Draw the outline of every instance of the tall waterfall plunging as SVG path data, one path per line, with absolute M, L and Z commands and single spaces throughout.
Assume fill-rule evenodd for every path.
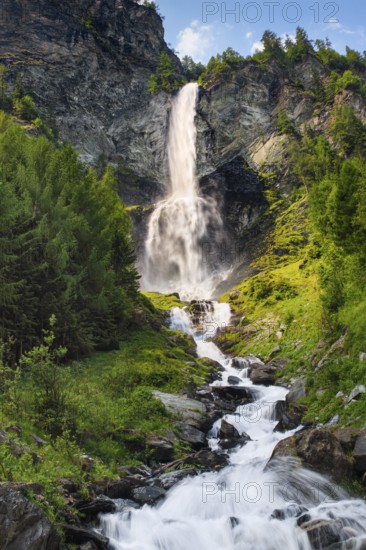
M 142 281 L 144 289 L 167 293 L 178 292 L 182 299 L 209 299 L 218 281 L 218 273 L 209 262 L 209 250 L 213 242 L 218 242 L 222 237 L 223 224 L 215 200 L 209 197 L 200 197 L 196 173 L 196 127 L 195 122 L 198 85 L 193 82 L 185 86 L 172 101 L 168 139 L 169 183 L 165 199 L 158 203 L 149 221 L 145 252 L 145 263 Z

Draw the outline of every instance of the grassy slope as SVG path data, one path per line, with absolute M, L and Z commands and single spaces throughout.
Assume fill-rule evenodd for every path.
M 0 481 L 27 481 L 43 484 L 46 501 L 45 509 L 52 518 L 55 511 L 65 507 L 59 480 L 69 478 L 79 485 L 81 496 L 87 496 L 87 488 L 93 480 L 118 478 L 118 466 L 140 464 L 148 458 L 145 440 L 153 434 L 166 435 L 175 431 L 176 420 L 151 393 L 153 389 L 170 392 L 180 393 L 193 383 L 202 384 L 211 369 L 191 354 L 196 350 L 191 337 L 166 329 L 160 325 L 158 329 L 147 324 L 142 328 L 130 332 L 127 338 L 120 343 L 120 350 L 111 352 L 95 353 L 88 359 L 62 367 L 62 382 L 67 398 L 66 410 L 68 419 L 62 436 L 54 440 L 35 422 L 34 405 L 26 377 L 17 388 L 17 411 L 4 402 L 0 403 L 0 428 L 6 432 L 7 443 L 0 446 Z M 89 471 L 84 471 L 80 457 L 84 452 L 94 458 L 94 467 Z M 175 444 L 175 453 L 178 458 L 187 451 L 184 444 L 178 440 Z M 32 433 L 42 437 L 47 443 L 39 447 L 32 438 Z M 13 450 L 22 447 L 22 457 L 15 458 Z M 155 317 L 153 325 L 158 324 Z M 17 431 L 10 429 L 15 425 Z
M 346 340 L 345 346 L 331 354 L 326 364 L 320 369 L 315 368 L 341 334 L 329 333 L 322 308 L 320 285 L 318 274 L 321 260 L 317 256 L 317 247 L 309 230 L 306 197 L 301 197 L 290 204 L 272 199 L 268 215 L 277 214 L 275 225 L 267 240 L 267 252 L 255 262 L 259 273 L 245 281 L 221 297 L 221 301 L 229 301 L 234 312 L 234 324 L 218 338 L 220 345 L 232 355 L 243 355 L 251 352 L 266 360 L 275 347 L 280 346 L 281 350 L 276 356 L 289 359 L 288 364 L 279 375 L 283 381 L 288 382 L 301 375 L 306 377 L 307 395 L 303 402 L 307 407 L 306 419 L 325 422 L 339 413 L 342 425 L 364 426 L 366 415 L 366 395 L 346 408 L 343 399 L 335 396 L 342 390 L 346 397 L 356 385 L 364 382 L 364 364 L 360 363 L 358 356 L 364 345 L 363 336 Z M 348 319 L 352 324 L 352 317 L 348 312 Z

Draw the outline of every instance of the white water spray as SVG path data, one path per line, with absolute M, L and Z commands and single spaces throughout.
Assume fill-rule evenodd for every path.
M 196 174 L 196 129 L 195 122 L 198 85 L 193 82 L 185 86 L 173 100 L 169 128 L 168 155 L 170 179 L 166 197 L 158 203 L 149 221 L 147 239 L 145 249 L 145 264 L 142 284 L 145 289 L 164 293 L 178 292 L 182 299 L 209 299 L 218 281 L 217 265 L 213 268 L 209 261 L 212 244 L 218 242 L 222 236 L 223 224 L 214 199 L 200 196 Z

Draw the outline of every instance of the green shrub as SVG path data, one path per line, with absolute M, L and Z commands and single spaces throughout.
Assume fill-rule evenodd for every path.
M 17 116 L 23 119 L 28 121 L 32 121 L 37 118 L 38 112 L 33 99 L 28 95 L 26 95 L 21 98 L 14 100 L 14 109 Z

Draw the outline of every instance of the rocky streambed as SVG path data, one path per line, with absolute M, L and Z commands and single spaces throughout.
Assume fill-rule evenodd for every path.
M 338 483 L 355 478 L 362 481 L 366 468 L 366 434 L 361 430 L 300 425 L 302 409 L 298 402 L 304 394 L 304 384 L 300 378 L 290 389 L 275 385 L 282 362 L 273 358 L 266 364 L 253 356 L 231 358 L 224 356 L 206 335 L 205 327 L 220 324 L 230 313 L 225 305 L 202 308 L 202 314 L 175 309 L 172 314 L 172 327 L 181 329 L 195 337 L 198 354 L 212 366 L 212 378 L 202 387 L 190 389 L 189 395 L 180 396 L 159 392 L 154 394 L 176 418 L 177 435 L 152 437 L 147 443 L 150 450 L 150 462 L 144 466 L 120 468 L 120 478 L 112 482 L 103 480 L 90 486 L 88 499 L 80 499 L 78 488 L 69 480 L 60 481 L 64 495 L 78 514 L 65 515 L 63 526 L 64 543 L 37 503 L 42 501 L 42 488 L 33 484 L 3 484 L 0 488 L 0 530 L 7 534 L 0 547 L 6 549 L 30 548 L 53 549 L 74 545 L 82 550 L 136 548 L 176 550 L 181 548 L 206 549 L 279 548 L 286 541 L 286 548 L 317 549 L 363 548 L 366 543 L 366 506 L 361 500 L 351 499 Z M 174 461 L 174 440 L 178 438 L 190 449 L 184 457 Z M 34 496 L 30 502 L 25 496 L 31 491 Z M 89 457 L 83 457 L 87 469 Z M 148 526 L 141 532 L 141 524 Z

